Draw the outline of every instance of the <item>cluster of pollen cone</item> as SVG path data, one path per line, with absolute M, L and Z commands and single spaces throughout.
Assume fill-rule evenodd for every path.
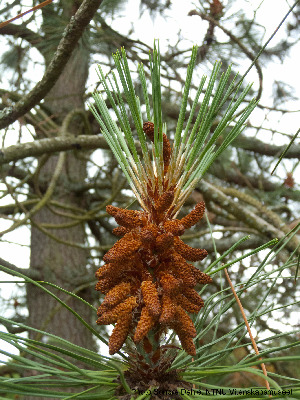
M 143 200 L 150 211 L 140 211 L 123 209 L 110 205 L 105 209 L 115 220 L 119 226 L 113 230 L 114 234 L 121 237 L 109 251 L 103 257 L 106 264 L 98 269 L 95 276 L 99 279 L 95 287 L 106 296 L 97 311 L 98 318 L 97 323 L 101 325 L 116 324 L 109 340 L 109 351 L 111 355 L 120 350 L 129 334 L 135 343 L 143 343 L 146 349 L 147 335 L 154 328 L 159 335 L 169 328 L 176 332 L 183 348 L 189 355 L 195 355 L 196 351 L 193 340 L 196 335 L 196 330 L 189 314 L 198 312 L 204 304 L 202 299 L 194 288 L 198 284 L 206 284 L 211 282 L 211 278 L 190 263 L 204 259 L 208 255 L 206 250 L 193 248 L 184 243 L 180 238 L 183 233 L 198 222 L 203 216 L 205 209 L 204 202 L 199 202 L 190 213 L 181 219 L 172 219 L 172 212 L 175 188 L 169 188 L 161 195 L 148 184 L 148 197 Z M 167 172 L 171 155 L 171 148 L 167 136 L 163 134 L 164 179 Z M 154 128 L 153 123 L 148 122 L 143 127 L 144 131 L 153 142 Z M 165 188 L 168 182 L 163 182 Z

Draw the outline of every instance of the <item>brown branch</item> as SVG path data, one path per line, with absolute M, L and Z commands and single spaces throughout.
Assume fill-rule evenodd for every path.
M 0 206 L 0 217 L 7 216 L 13 214 L 14 214 L 17 212 L 23 212 L 24 207 L 27 209 L 25 210 L 29 210 L 34 207 L 34 206 L 38 201 L 38 199 L 29 199 L 31 200 L 26 200 L 23 202 L 18 203 L 20 204 L 12 203 Z
M 268 144 L 264 142 L 252 137 L 248 137 L 243 134 L 241 134 L 233 141 L 232 146 L 256 153 L 273 157 L 278 157 L 282 154 L 286 147 L 286 145 L 279 146 L 275 145 Z M 167 103 L 165 102 L 163 106 L 163 111 L 168 117 L 177 121 L 179 114 L 179 108 L 173 103 Z M 288 151 L 284 156 L 284 158 L 290 158 L 288 159 L 296 158 L 296 159 L 300 158 L 300 145 L 293 144 Z M 212 126 L 213 130 L 217 125 L 220 120 L 217 119 Z M 194 115 L 193 122 L 197 119 Z M 188 114 L 185 119 L 187 122 Z
M 15 161 L 29 157 L 38 157 L 44 154 L 54 153 L 54 152 L 71 150 L 94 149 L 100 148 L 105 149 L 110 149 L 107 143 L 101 136 L 87 135 L 80 135 L 76 137 L 69 135 L 71 136 L 42 139 L 31 142 L 9 146 L 0 152 L 0 165 L 13 161 Z
M 38 44 L 42 42 L 43 38 L 38 34 L 34 32 L 25 26 L 21 25 L 10 24 L 0 29 L 0 34 L 3 35 L 8 35 L 23 39 L 24 39 L 33 46 L 38 48 L 39 52 L 40 51 L 39 47 L 37 47 Z
M 229 183 L 238 185 L 240 187 L 246 187 L 250 188 L 251 184 L 251 191 L 268 192 L 270 196 L 274 196 L 284 198 L 288 198 L 294 201 L 300 201 L 300 191 L 294 188 L 292 189 L 285 186 L 283 182 L 279 183 L 273 182 L 264 177 L 257 175 L 251 175 L 251 176 L 247 174 L 243 176 L 236 171 L 233 164 L 233 168 L 224 168 L 220 162 L 216 161 L 209 169 L 209 173 L 215 177 L 221 180 Z
M 254 349 L 256 354 L 259 355 L 259 351 L 251 331 L 250 325 L 249 324 L 245 313 L 241 302 L 235 290 L 233 285 L 226 268 L 225 267 L 224 273 L 225 271 L 226 278 L 230 286 L 236 300 L 239 307 L 245 323 L 249 335 Z M 261 363 L 261 367 L 264 374 L 267 378 L 267 371 L 264 363 Z M 269 382 L 265 379 L 265 384 L 267 389 L 270 390 Z M 258 359 L 261 360 L 261 357 Z
M 6 127 L 13 122 L 26 113 L 33 107 L 40 102 L 54 85 L 58 79 L 60 75 L 71 55 L 83 32 L 88 25 L 103 0 L 84 0 L 75 15 L 71 19 L 64 32 L 63 36 L 51 61 L 42 79 L 24 98 L 17 102 L 13 108 L 7 108 L 2 111 L 2 116 L 0 120 L 0 129 Z
M 247 48 L 239 39 L 228 30 L 221 25 L 218 21 L 210 16 L 203 13 L 201 13 L 195 10 L 191 10 L 188 14 L 190 16 L 197 15 L 201 17 L 202 19 L 207 21 L 220 29 L 226 34 L 227 34 L 232 41 L 237 44 L 246 56 L 252 61 L 254 61 L 256 57 Z M 262 92 L 262 86 L 263 76 L 261 68 L 257 60 L 256 60 L 254 64 L 256 68 L 258 74 L 259 80 L 259 89 L 256 98 L 260 99 Z
M 26 170 L 14 165 L 13 166 L 9 165 L 4 165 L 1 170 L 1 173 L 5 175 L 6 176 L 10 176 L 20 180 L 26 179 L 30 173 L 31 172 L 27 171 Z M 30 184 L 31 180 L 30 178 L 25 182 Z
M 101 22 L 102 37 L 106 42 L 110 42 L 110 44 L 114 43 L 116 47 L 123 47 L 128 50 L 132 50 L 132 47 L 139 45 L 145 48 L 146 52 L 152 51 L 152 47 L 138 39 L 131 39 L 128 37 L 121 34 L 117 31 L 111 28 L 100 15 L 97 19 Z M 135 57 L 139 62 L 143 62 L 139 56 L 137 52 L 135 52 Z M 147 59 L 143 61 L 147 63 L 149 59 L 145 58 Z M 126 56 L 129 57 L 129 55 Z
M 216 160 L 210 168 L 209 173 L 218 178 L 226 182 L 236 184 L 242 187 L 247 187 L 252 190 L 255 189 L 260 189 L 265 192 L 269 192 L 281 190 L 283 188 L 277 183 L 272 182 L 266 178 L 258 176 L 240 173 L 235 163 L 233 163 L 226 168 L 224 166 L 220 160 Z M 286 196 L 291 190 L 285 190 Z
M 3 265 L 1 266 L 11 269 L 13 272 L 17 272 L 22 274 L 32 279 L 38 280 L 36 279 L 41 279 L 41 276 L 38 270 L 30 268 L 31 269 L 20 268 L 16 266 L 1 258 L 0 259 L 0 265 Z
M 20 1 L 19 0 L 15 0 L 12 2 L 9 3 L 11 4 L 7 4 L 1 9 L 0 10 L 0 15 L 2 15 L 13 8 L 14 7 L 19 5 Z
M 46 0 L 41 3 L 22 13 L 21 13 L 14 17 L 1 23 L 0 24 L 0 29 L 6 26 L 17 19 L 18 19 L 33 11 L 40 9 L 45 6 L 52 2 L 54 0 Z
M 234 147 L 242 148 L 242 149 L 264 155 L 278 158 L 285 149 L 286 145 L 279 146 L 268 144 L 257 139 L 252 137 L 247 137 L 244 135 L 240 135 L 233 143 Z M 285 154 L 284 158 L 300 158 L 300 145 L 293 144 L 290 148 L 286 154 Z
M 218 0 L 213 0 L 210 4 L 210 8 L 209 15 L 212 19 L 213 20 L 209 22 L 209 25 L 206 33 L 204 38 L 202 46 L 199 47 L 199 53 L 201 57 L 201 60 L 204 60 L 208 52 L 210 47 L 214 40 L 214 33 L 215 25 L 214 20 L 215 20 L 219 21 L 223 14 L 223 7 L 222 3 Z M 194 15 L 192 14 L 187 14 L 190 15 Z
M 20 333 L 29 330 L 22 326 L 14 326 L 14 323 L 20 323 L 24 324 L 26 323 L 28 318 L 24 316 L 18 315 L 15 316 L 17 317 L 10 318 L 10 322 L 7 322 L 2 320 L 1 323 L 7 330 L 10 333 L 15 334 Z
M 260 235 L 264 235 L 266 238 L 271 239 L 277 238 L 279 239 L 283 238 L 284 234 L 282 230 L 277 228 L 245 207 L 240 205 L 233 200 L 211 184 L 203 180 L 196 186 L 200 190 L 206 201 L 210 200 L 219 205 L 219 206 L 230 214 L 235 216 L 238 220 L 243 222 L 245 225 L 255 229 Z M 299 240 L 294 236 L 286 245 L 287 250 L 291 252 L 296 251 L 299 255 Z
M 242 251 L 254 249 L 264 244 L 265 242 L 264 238 L 262 237 L 252 235 L 249 239 L 241 243 L 238 248 L 238 251 Z M 224 238 L 216 240 L 217 251 L 220 253 L 224 252 L 234 245 L 237 241 L 246 235 L 246 233 L 239 236 L 235 236 L 228 238 Z M 199 247 L 204 248 L 209 254 L 213 254 L 214 250 L 214 246 L 211 239 L 205 240 L 200 239 L 198 243 Z

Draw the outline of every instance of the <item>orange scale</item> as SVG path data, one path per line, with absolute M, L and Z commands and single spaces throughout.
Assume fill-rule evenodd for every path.
M 176 322 L 175 322 L 178 326 L 177 330 L 179 330 L 186 333 L 187 334 L 192 337 L 196 337 L 197 334 L 196 329 L 191 319 L 184 310 L 181 306 L 177 306 L 176 309 L 176 314 L 175 319 L 176 317 Z
M 145 281 L 143 281 L 141 285 L 141 289 L 144 301 L 146 306 L 151 314 L 156 317 L 160 315 L 161 309 L 159 298 L 158 294 L 157 289 L 153 282 L 149 280 Z
M 132 316 L 131 314 L 127 314 L 118 320 L 116 325 L 110 337 L 109 342 L 109 354 L 112 355 L 119 351 L 122 346 L 124 343 L 130 331 L 130 329 L 132 322 Z
M 176 298 L 177 304 L 181 306 L 184 310 L 190 313 L 194 313 L 199 312 L 203 305 L 194 304 L 183 295 L 181 294 L 179 294 Z
M 147 307 L 143 307 L 142 309 L 140 318 L 135 331 L 134 338 L 134 342 L 137 343 L 141 341 L 148 333 L 150 330 L 155 324 L 155 320 L 154 318 L 149 311 Z
M 201 220 L 204 214 L 205 210 L 205 204 L 202 200 L 200 203 L 196 204 L 195 208 L 186 216 L 181 219 L 180 221 L 185 228 L 186 229 L 190 228 L 191 227 Z
M 174 247 L 176 251 L 177 252 L 188 261 L 196 261 L 203 260 L 208 254 L 206 250 L 204 249 L 196 249 L 184 243 L 179 237 L 175 237 L 174 242 Z
M 159 322 L 163 324 L 167 324 L 172 322 L 174 318 L 176 310 L 176 306 L 173 299 L 169 296 L 165 294 L 163 294 L 162 299 L 162 311 L 160 317 Z

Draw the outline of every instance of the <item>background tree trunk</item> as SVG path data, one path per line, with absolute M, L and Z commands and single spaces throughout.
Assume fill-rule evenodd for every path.
M 61 229 L 57 228 L 49 230 L 55 239 L 44 233 L 39 226 L 45 223 L 49 223 L 59 225 L 73 222 L 75 220 L 60 214 L 68 213 L 67 209 L 45 206 L 34 216 L 31 232 L 31 250 L 30 267 L 39 271 L 43 280 L 50 282 L 54 282 L 59 286 L 70 291 L 75 289 L 73 282 L 74 278 L 84 277 L 86 273 L 88 252 L 84 249 L 85 239 L 85 227 L 83 222 L 72 227 Z M 27 285 L 27 301 L 29 313 L 28 324 L 34 327 L 62 337 L 76 344 L 91 349 L 96 347 L 91 334 L 67 309 L 58 305 L 57 301 L 33 285 Z M 89 56 L 87 49 L 79 43 L 55 85 L 46 98 L 44 103 L 60 126 L 66 115 L 75 109 L 84 109 L 84 102 L 83 97 L 88 74 Z M 67 153 L 64 165 L 54 193 L 52 199 L 71 207 L 84 208 L 84 201 L 82 197 L 73 194 L 68 187 L 70 183 L 83 183 L 86 176 L 86 161 L 80 157 L 80 152 L 76 151 Z M 95 318 L 90 308 L 81 302 L 55 290 L 56 295 L 68 301 L 68 305 L 79 314 L 89 323 Z M 57 164 L 58 156 L 50 156 L 41 169 L 40 178 L 44 181 L 49 183 Z M 85 133 L 83 119 L 79 116 L 74 116 L 68 128 L 68 134 L 81 135 Z M 91 291 L 89 287 L 88 289 L 76 293 L 90 302 Z M 34 332 L 30 332 L 30 338 L 42 340 Z M 63 242 L 70 242 L 83 247 L 81 248 L 68 245 Z M 54 134 L 60 135 L 61 131 Z
M 136 71 L 137 63 L 143 62 L 147 81 L 150 77 L 149 50 L 160 33 L 156 28 L 161 27 L 164 33 L 160 39 L 161 55 L 163 121 L 167 123 L 167 135 L 174 139 L 186 77 L 187 62 L 193 43 L 199 46 L 192 84 L 195 90 L 203 73 L 209 76 L 215 59 L 222 61 L 222 72 L 231 63 L 232 74 L 245 72 L 278 23 L 264 18 L 273 9 L 284 18 L 289 8 L 286 2 L 277 7 L 267 0 L 257 7 L 246 2 L 205 0 L 200 7 L 190 2 L 186 12 L 177 13 L 178 2 L 140 0 L 139 17 L 131 3 L 121 0 L 58 0 L 0 28 L 3 51 L 0 58 L 2 71 L 0 115 L 1 138 L 0 163 L 0 214 L 2 231 L 0 235 L 1 265 L 33 279 L 48 281 L 78 294 L 97 308 L 100 295 L 89 285 L 104 255 L 118 238 L 111 233 L 116 223 L 104 213 L 107 202 L 123 208 L 138 209 L 128 185 L 120 186 L 123 175 L 100 131 L 99 125 L 88 112 L 81 114 L 73 110 L 84 110 L 84 100 L 93 102 L 91 92 L 102 87 L 96 79 L 87 86 L 88 66 L 98 61 L 106 74 L 116 70 L 112 56 L 121 46 L 125 49 L 131 70 Z M 298 2 L 254 65 L 245 82 L 255 82 L 245 106 L 252 97 L 262 97 L 256 110 L 248 121 L 245 130 L 210 168 L 181 211 L 184 216 L 200 201 L 205 201 L 211 228 L 217 241 L 212 241 L 211 230 L 203 219 L 183 237 L 191 247 L 205 248 L 210 253 L 200 268 L 207 268 L 215 259 L 215 246 L 221 255 L 245 236 L 251 234 L 251 238 L 241 243 L 226 259 L 226 264 L 276 237 L 280 238 L 299 223 L 299 167 L 300 147 L 298 135 L 273 174 L 271 172 L 298 128 L 295 122 L 299 93 L 293 64 L 299 47 L 300 7 Z M 271 281 L 271 276 L 242 291 L 243 303 L 247 316 L 256 313 L 255 327 L 258 337 L 295 330 L 295 334 L 262 341 L 261 349 L 297 342 L 296 324 L 293 314 L 299 293 L 295 289 L 299 238 L 298 234 L 267 263 L 276 272 L 289 259 L 285 274 Z M 16 335 L 15 340 L 19 344 L 20 323 L 44 330 L 91 349 L 96 347 L 93 337 L 72 315 L 49 296 L 34 286 L 27 285 L 27 299 L 18 285 L 3 283 L 2 314 L 12 320 L 1 327 Z M 14 227 L 27 225 L 26 211 L 31 211 L 50 185 L 61 151 L 67 151 L 63 167 L 50 202 L 32 217 L 30 270 L 24 269 L 27 258 L 20 260 L 20 247 L 28 244 Z M 233 306 L 216 324 L 215 332 L 196 342 L 200 346 L 224 335 L 224 347 L 228 341 L 228 333 L 241 322 L 240 315 Z M 230 267 L 230 277 L 236 288 L 245 283 L 266 255 L 259 253 Z M 1 21 L 8 20 L 43 1 L 15 2 L 4 0 L 0 8 Z M 96 314 L 83 304 L 59 291 L 54 292 L 89 323 L 95 323 Z M 216 300 L 216 312 L 221 316 L 218 299 L 225 305 L 221 272 L 212 285 L 205 289 L 205 302 L 211 294 Z M 132 76 L 135 89 L 141 100 L 144 121 L 150 120 L 145 112 L 141 81 L 135 71 Z M 295 365 L 279 362 L 275 371 L 296 377 L 300 374 Z M 106 159 L 105 165 L 91 168 L 91 152 L 97 149 Z M 35 65 L 46 65 L 47 69 L 37 85 Z M 23 366 L 17 371 L 17 362 L 9 362 L 11 378 L 15 378 L 15 372 L 23 374 Z M 257 304 L 267 308 L 266 290 L 270 302 L 269 315 L 258 313 Z M 76 221 L 77 216 L 93 212 L 94 220 Z M 241 329 L 232 339 L 248 344 Z M 225 109 L 223 109 L 210 130 L 214 132 Z M 96 245 L 91 255 L 86 243 L 87 239 Z M 201 326 L 208 326 L 213 315 L 211 311 Z M 28 330 L 30 337 L 42 341 L 47 339 L 33 333 Z M 91 132 L 86 131 L 83 117 L 89 119 Z M 108 333 L 106 327 L 97 326 L 105 339 Z M 216 367 L 213 345 L 208 354 Z M 292 349 L 283 349 L 282 355 L 295 354 Z M 0 377 L 6 379 L 7 369 L 0 369 Z M 282 304 L 279 318 L 272 312 Z M 218 384 L 231 385 L 230 376 Z M 35 142 L 28 135 L 34 128 L 36 133 Z M 251 353 L 246 354 L 234 356 L 238 362 Z M 188 100 L 190 108 L 195 95 L 194 90 Z M 212 385 L 216 383 L 213 376 L 206 382 Z M 63 133 L 67 115 L 70 123 Z M 188 112 L 185 116 L 184 129 L 188 120 Z M 78 144 L 72 139 L 79 134 Z M 243 378 L 239 386 L 247 386 Z M 11 297 L 5 299 L 4 289 Z M 252 388 L 254 381 L 246 380 Z M 53 206 L 59 204 L 69 208 Z M 202 94 L 198 106 L 200 110 Z

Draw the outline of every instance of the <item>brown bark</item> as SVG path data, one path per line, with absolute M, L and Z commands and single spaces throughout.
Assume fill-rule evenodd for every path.
M 39 229 L 40 224 L 47 223 L 61 225 L 75 220 L 61 214 L 63 210 L 45 206 L 32 218 L 30 268 L 38 271 L 43 279 L 70 291 L 75 290 L 72 279 L 87 276 L 87 252 L 84 248 L 85 240 L 85 228 L 84 223 L 75 226 L 62 229 L 49 229 L 50 234 L 55 236 L 56 240 Z M 29 325 L 57 335 L 86 348 L 95 349 L 95 344 L 91 334 L 66 308 L 60 307 L 54 299 L 35 286 L 27 285 L 27 301 L 29 313 Z M 84 108 L 83 96 L 88 73 L 89 55 L 83 44 L 78 44 L 59 78 L 45 99 L 45 105 L 55 117 L 56 121 L 60 124 L 71 110 Z M 83 184 L 86 176 L 86 162 L 81 159 L 77 151 L 67 153 L 64 165 L 57 183 L 52 199 L 62 202 L 69 206 L 85 208 L 83 196 L 73 194 L 68 188 L 69 183 Z M 96 317 L 91 313 L 91 309 L 78 300 L 77 300 L 58 291 L 54 293 L 62 299 L 89 323 Z M 40 171 L 40 178 L 45 182 L 50 182 L 57 164 L 58 156 L 54 155 L 49 158 Z M 81 118 L 74 117 L 68 128 L 68 132 L 75 136 L 84 134 L 84 125 Z M 91 302 L 90 296 L 91 290 L 90 289 L 76 294 Z M 83 248 L 70 246 L 59 241 L 81 244 Z M 42 340 L 34 332 L 29 334 L 31 338 Z M 37 132 L 38 137 L 41 137 L 41 133 Z
M 71 18 L 69 23 L 66 28 L 55 53 L 43 77 L 31 91 L 11 108 L 7 108 L 2 114 L 0 118 L 0 129 L 6 127 L 15 121 L 29 111 L 44 98 L 55 83 L 57 83 L 66 64 L 70 58 L 73 51 L 87 26 L 103 0 L 83 0 L 75 15 L 72 15 L 77 7 L 77 1 L 72 2 L 63 1 L 64 15 L 68 13 Z

